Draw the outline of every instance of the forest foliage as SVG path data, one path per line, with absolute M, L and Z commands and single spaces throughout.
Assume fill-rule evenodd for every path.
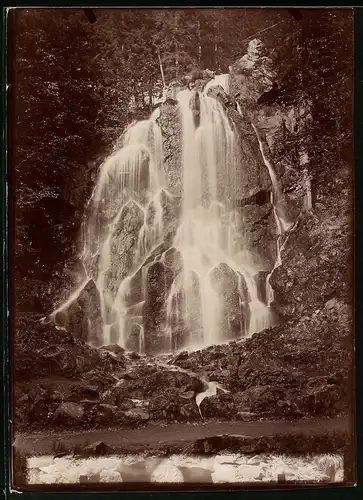
M 321 153 L 321 135 L 326 137 L 326 154 L 333 162 L 332 152 L 338 140 L 342 152 L 351 142 L 352 44 L 353 31 L 351 10 L 301 10 L 302 17 L 286 9 L 93 9 L 97 21 L 91 24 L 83 9 L 14 9 L 8 17 L 8 32 L 14 45 L 13 56 L 8 69 L 10 126 L 13 130 L 11 175 L 14 191 L 15 257 L 14 261 L 18 292 L 18 307 L 23 310 L 48 309 L 54 297 L 54 290 L 44 291 L 52 282 L 54 287 L 60 286 L 65 262 L 75 255 L 74 243 L 80 227 L 85 203 L 91 192 L 99 163 L 112 149 L 112 145 L 127 124 L 134 119 L 148 115 L 162 91 L 163 83 L 168 84 L 195 70 L 206 69 L 223 72 L 246 52 L 248 42 L 254 37 L 260 38 L 268 47 L 276 65 L 283 69 L 280 84 L 294 99 L 307 98 L 312 100 L 315 128 L 309 148 Z

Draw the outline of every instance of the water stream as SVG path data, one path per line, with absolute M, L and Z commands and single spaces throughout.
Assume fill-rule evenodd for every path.
M 182 146 L 181 173 L 183 189 L 180 211 L 173 213 L 170 223 L 170 208 L 176 202 L 168 190 L 163 161 L 163 137 L 158 123 L 160 108 L 156 109 L 148 120 L 139 121 L 129 126 L 120 141 L 120 147 L 101 166 L 96 186 L 87 207 L 83 227 L 83 251 L 81 256 L 88 279 L 92 279 L 99 293 L 102 321 L 101 344 L 117 343 L 141 352 L 149 351 L 170 352 L 185 347 L 197 348 L 243 337 L 267 328 L 272 324 L 271 304 L 273 292 L 267 279 L 269 305 L 259 299 L 255 276 L 258 271 L 246 249 L 243 223 L 236 207 L 238 176 L 238 169 L 243 168 L 240 162 L 240 140 L 220 101 L 206 94 L 213 85 L 221 85 L 228 93 L 228 75 L 218 75 L 207 84 L 203 92 L 180 90 L 177 98 L 182 127 Z M 283 234 L 287 227 L 284 218 L 277 209 L 280 192 L 275 173 L 259 143 L 273 186 L 272 200 L 279 234 Z M 65 311 L 81 292 L 81 287 L 55 312 Z M 170 253 L 179 259 L 180 265 L 175 267 Z M 278 261 L 280 254 L 280 248 L 278 243 Z

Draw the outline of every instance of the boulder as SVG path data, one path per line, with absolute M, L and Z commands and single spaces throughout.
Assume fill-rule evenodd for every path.
M 101 349 L 107 351 L 108 351 L 117 355 L 124 354 L 125 350 L 125 349 L 117 344 L 111 344 L 113 345 L 102 346 Z
M 32 403 L 30 407 L 27 405 L 28 410 L 27 413 L 27 421 L 30 423 L 35 423 L 35 424 L 43 422 L 46 424 L 52 417 L 57 407 L 57 403 L 51 403 L 43 399 L 38 399 L 33 403 Z
M 82 385 L 77 385 L 73 387 L 70 394 L 68 398 L 69 401 L 78 402 L 82 399 L 86 399 L 96 401 L 100 400 L 99 399 L 99 391 L 97 387 L 95 386 L 91 386 L 80 384 Z
M 84 413 L 83 407 L 79 404 L 72 402 L 62 402 L 58 407 L 55 412 L 53 416 L 53 420 L 58 424 L 71 426 L 75 424 L 79 424 L 82 420 Z
M 236 413 L 236 407 L 234 401 L 233 395 L 221 392 L 216 395 L 205 399 L 201 402 L 200 408 L 201 412 L 204 418 L 226 419 L 230 420 L 233 419 Z
M 135 408 L 129 410 L 125 412 L 125 416 L 128 422 L 136 424 L 141 424 L 145 423 L 150 419 L 150 415 L 147 412 L 137 408 Z

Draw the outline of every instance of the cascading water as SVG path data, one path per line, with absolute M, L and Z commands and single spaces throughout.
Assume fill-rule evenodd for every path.
M 156 110 L 149 119 L 138 122 L 127 129 L 121 140 L 121 147 L 101 167 L 97 184 L 87 207 L 83 231 L 84 244 L 82 259 L 87 276 L 86 283 L 93 279 L 99 296 L 102 332 L 98 333 L 98 344 L 116 343 L 139 351 L 156 353 L 173 351 L 186 347 L 195 348 L 240 338 L 271 326 L 272 317 L 270 308 L 259 299 L 255 276 L 258 271 L 254 266 L 254 260 L 245 249 L 243 224 L 237 209 L 238 169 L 243 168 L 236 131 L 219 100 L 206 95 L 212 83 L 203 92 L 181 91 L 177 97 L 182 124 L 182 173 L 183 193 L 179 212 L 168 211 L 175 201 L 175 197 L 168 192 L 164 177 L 162 137 L 158 122 L 160 110 Z M 228 92 L 228 75 L 221 75 L 213 80 L 213 85 L 220 85 Z M 66 310 L 82 291 L 76 291 L 69 300 L 55 311 Z M 170 212 L 174 229 L 170 232 Z M 87 317 L 87 323 L 92 330 L 92 321 Z
M 172 245 L 181 253 L 183 261 L 183 271 L 173 283 L 168 300 L 168 319 L 172 318 L 172 304 L 178 304 L 178 297 L 184 297 L 184 322 L 191 333 L 189 341 L 193 346 L 207 345 L 228 340 L 244 332 L 246 316 L 250 316 L 248 323 L 248 332 L 252 333 L 268 327 L 270 323 L 270 310 L 257 298 L 257 291 L 253 275 L 256 271 L 248 267 L 239 240 L 236 224 L 238 216 L 233 206 L 235 195 L 233 189 L 238 157 L 238 146 L 234 131 L 219 101 L 201 93 L 197 93 L 200 110 L 200 124 L 196 127 L 191 106 L 192 92 L 185 90 L 179 93 L 178 100 L 182 117 L 183 131 L 183 207 L 181 221 Z M 169 333 L 172 327 L 169 322 Z
M 208 90 L 212 87 L 220 85 L 228 95 L 229 91 L 229 81 L 230 77 L 229 74 L 221 74 L 219 75 L 215 75 L 214 78 L 209 81 L 205 86 L 203 90 L 203 93 L 207 95 Z
M 276 242 L 277 250 L 277 257 L 273 269 L 266 279 L 266 289 L 267 303 L 270 308 L 274 300 L 274 291 L 270 284 L 270 279 L 274 270 L 282 264 L 281 259 L 281 252 L 282 248 L 281 241 L 281 237 L 292 227 L 292 223 L 287 220 L 286 214 L 281 202 L 282 200 L 282 193 L 281 188 L 272 164 L 265 151 L 266 146 L 263 141 L 254 124 L 252 125 L 258 140 L 261 153 L 264 162 L 268 170 L 272 184 L 271 201 L 273 208 L 277 231 L 277 238 Z
M 83 228 L 83 251 L 81 257 L 87 276 L 85 281 L 60 308 L 53 312 L 53 317 L 62 310 L 66 311 L 71 302 L 76 299 L 90 279 L 94 281 L 99 293 L 103 327 L 101 343 L 109 343 L 113 332 L 113 341 L 121 344 L 125 344 L 125 298 L 127 290 L 129 268 L 134 269 L 138 267 L 149 252 L 160 242 L 163 232 L 163 224 L 160 197 L 165 187 L 162 166 L 163 155 L 161 131 L 156 121 L 160 112 L 158 107 L 148 120 L 142 120 L 129 127 L 121 139 L 121 147 L 104 162 L 100 169 L 98 180 L 87 207 Z M 128 237 L 126 224 L 135 225 L 137 236 L 132 235 Z M 129 249 L 131 254 L 125 257 L 123 248 L 117 242 L 118 237 Z M 140 337 L 140 348 L 143 343 L 143 336 L 141 332 Z

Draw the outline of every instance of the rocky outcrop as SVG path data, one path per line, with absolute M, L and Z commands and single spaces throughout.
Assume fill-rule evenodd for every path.
M 130 271 L 134 262 L 134 258 L 138 242 L 140 230 L 144 223 L 144 215 L 141 209 L 134 201 L 129 201 L 123 208 L 119 219 L 112 235 L 110 243 L 110 263 L 105 278 L 105 289 L 112 294 L 114 299 L 121 282 L 127 275 Z
M 272 60 L 268 55 L 266 47 L 261 40 L 255 39 L 249 42 L 247 53 L 229 68 L 231 77 L 230 86 L 230 91 L 232 95 L 236 95 L 241 103 L 247 103 L 252 100 L 256 100 L 265 92 L 271 89 L 277 75 Z
M 325 207 L 321 206 L 316 209 L 314 214 L 307 214 L 301 217 L 296 228 L 286 235 L 281 254 L 282 265 L 276 268 L 271 276 L 270 282 L 275 292 L 275 308 L 285 317 L 298 317 L 304 314 L 322 310 L 326 302 L 333 297 L 345 300 L 351 296 L 352 278 L 352 261 L 351 240 L 352 236 L 351 215 L 340 211 L 338 207 Z
M 94 349 L 69 334 L 51 329 L 51 325 L 42 325 L 36 335 L 29 335 L 26 343 L 17 342 L 15 393 L 17 404 L 15 410 L 15 424 L 18 429 L 71 428 L 85 429 L 94 428 L 142 426 L 150 422 L 185 422 L 246 420 L 291 420 L 306 417 L 329 417 L 350 414 L 352 402 L 352 322 L 350 306 L 336 296 L 327 301 L 322 308 L 254 335 L 243 342 L 232 341 L 227 344 L 211 346 L 202 350 L 189 353 L 185 351 L 174 357 L 157 358 L 112 353 L 102 349 Z M 223 390 L 217 388 L 216 393 L 202 400 L 199 414 L 196 397 L 207 390 L 207 380 L 220 384 Z M 62 366 L 59 362 L 66 351 L 69 362 Z
M 162 131 L 163 137 L 164 165 L 165 173 L 167 181 L 168 189 L 175 195 L 181 196 L 182 192 L 182 171 L 181 167 L 182 155 L 182 129 L 181 118 L 178 107 L 177 101 L 168 99 L 160 105 L 160 115 L 158 122 Z
M 165 339 L 164 332 L 166 328 L 167 314 L 167 299 L 170 288 L 174 278 L 174 272 L 161 262 L 157 262 L 149 267 L 147 271 L 146 288 L 146 300 L 144 310 L 144 326 L 146 334 L 145 341 L 145 352 L 155 354 L 169 349 L 171 346 L 164 345 Z

